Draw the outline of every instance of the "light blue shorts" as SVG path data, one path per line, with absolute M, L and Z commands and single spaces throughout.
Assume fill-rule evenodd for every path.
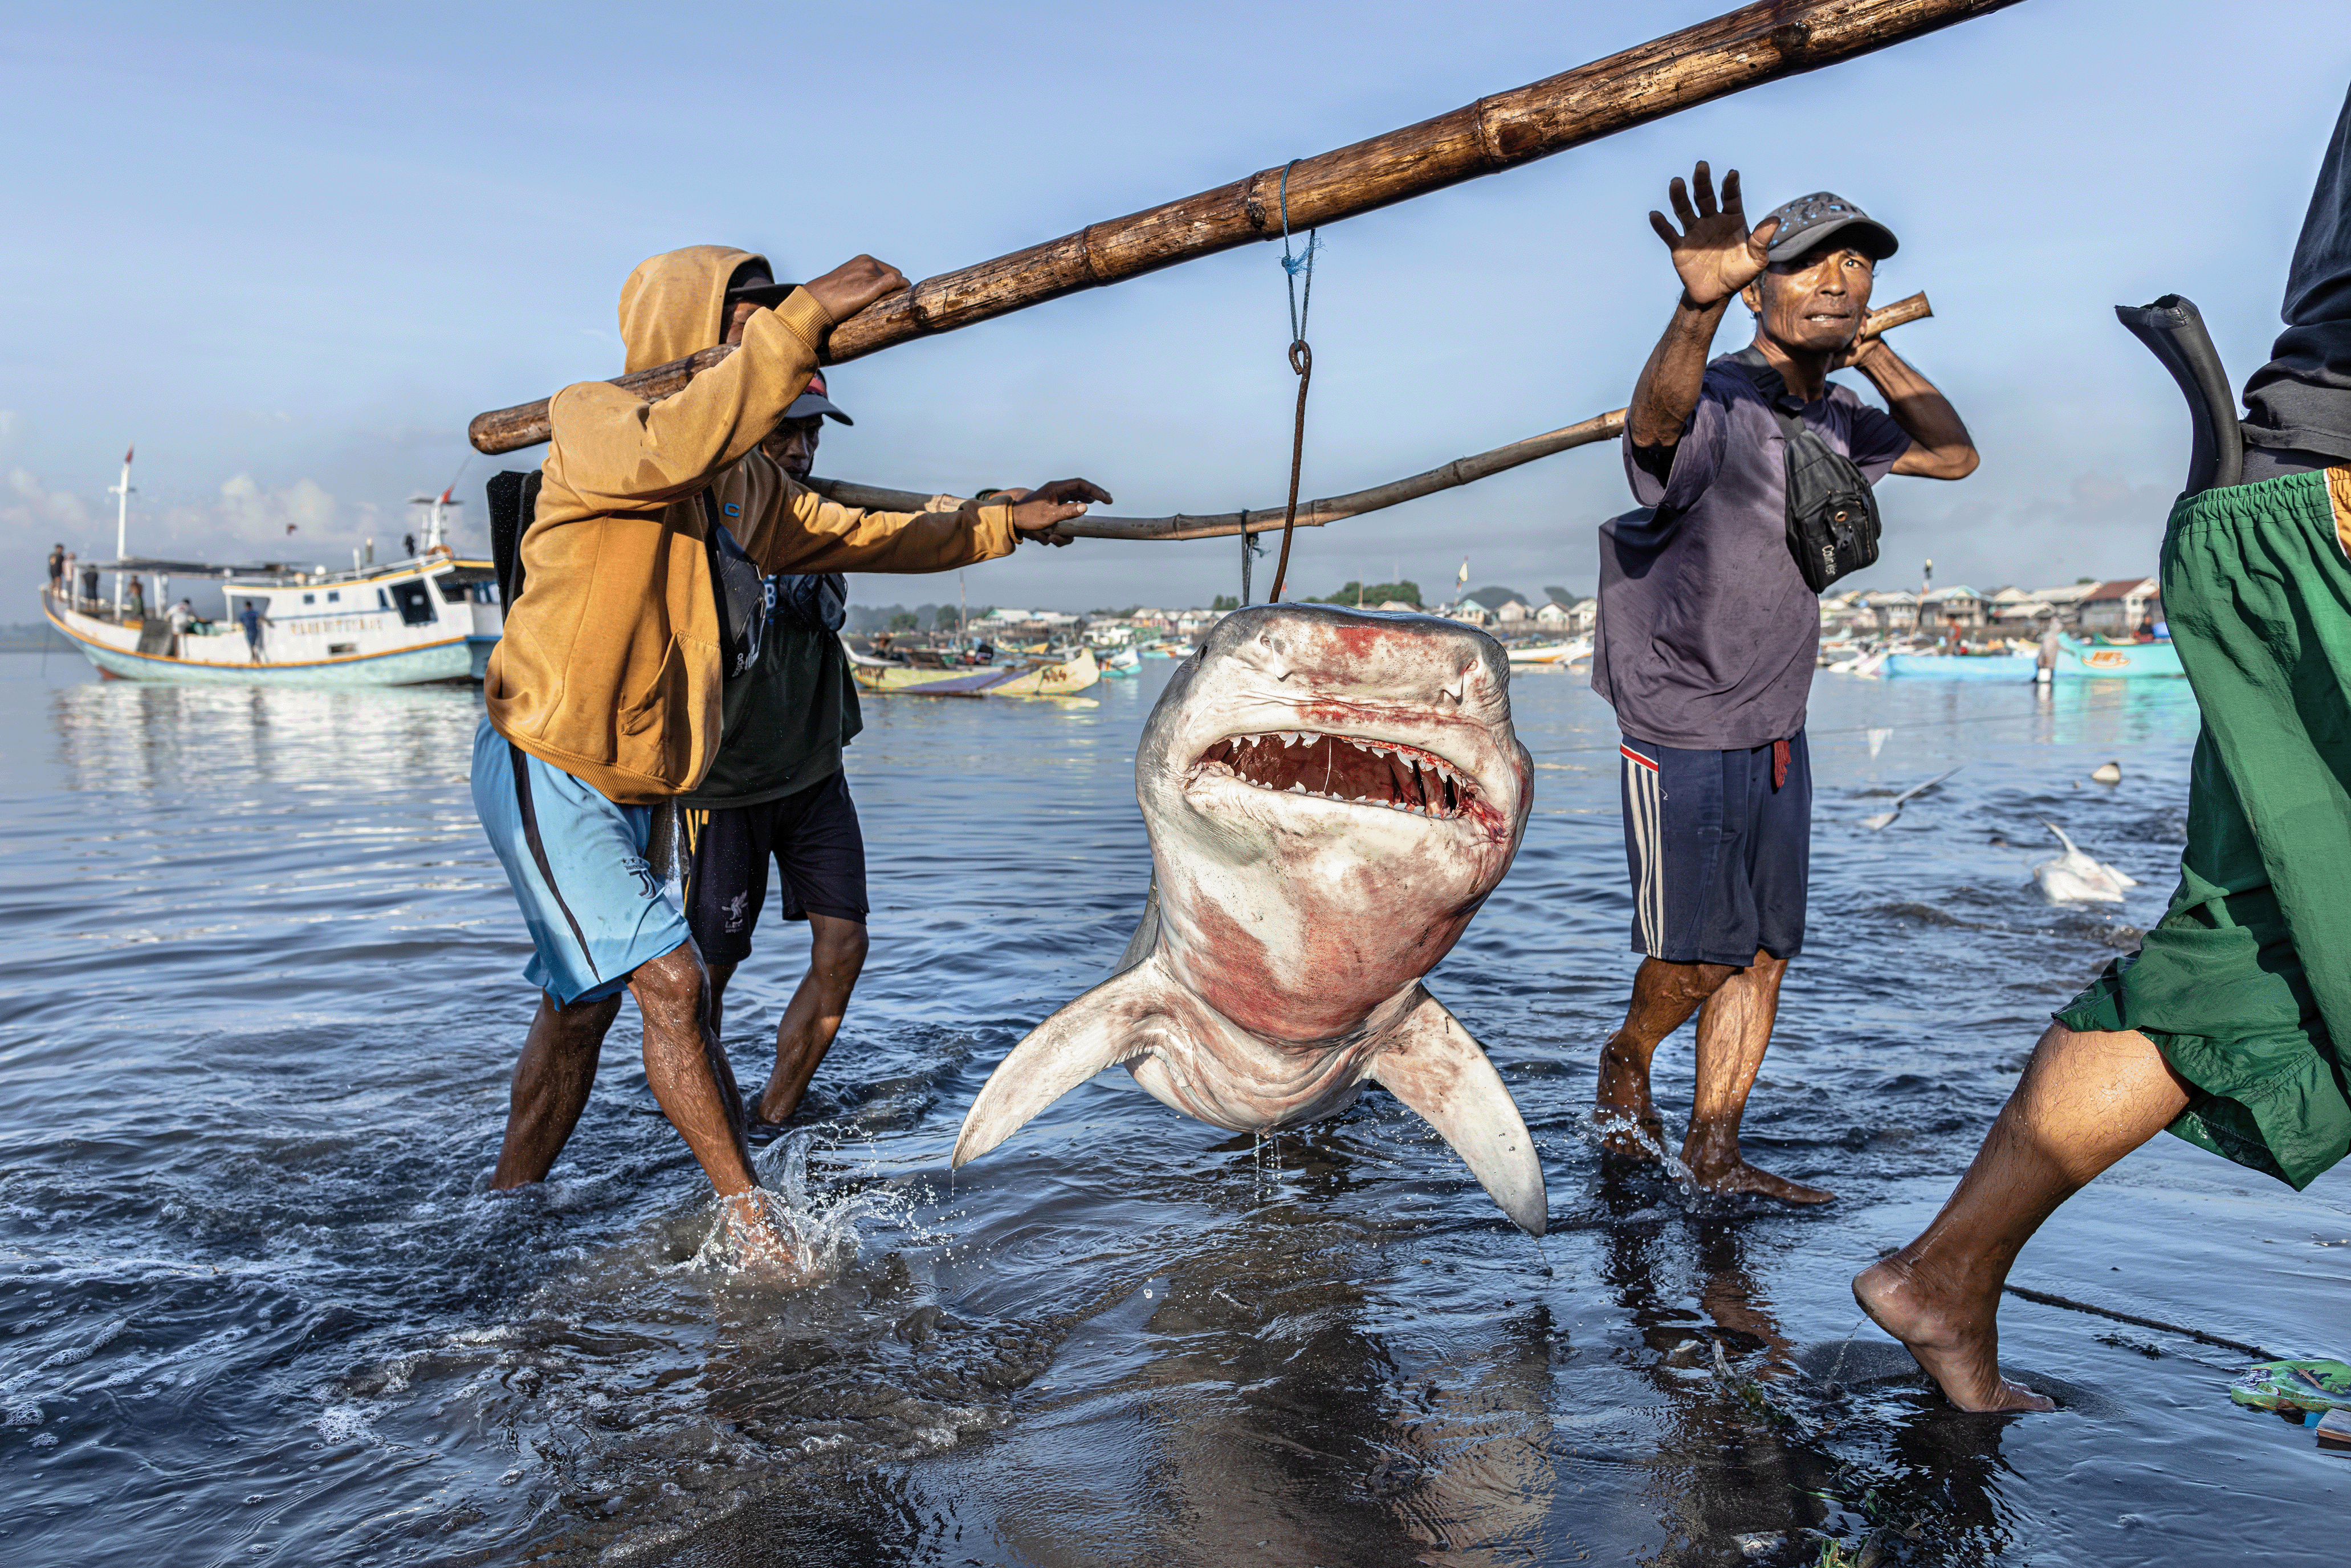
M 477 727 L 472 770 L 473 794 L 480 820 L 520 905 L 536 949 L 525 977 L 562 1007 L 618 993 L 637 967 L 691 941 L 689 924 L 648 867 L 644 857 L 653 809 L 618 804 L 575 777 L 511 746 L 485 717 Z

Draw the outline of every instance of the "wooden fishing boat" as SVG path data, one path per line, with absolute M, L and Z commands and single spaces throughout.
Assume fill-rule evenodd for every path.
M 112 601 L 41 591 L 44 616 L 108 677 L 152 682 L 288 685 L 391 685 L 476 679 L 503 628 L 492 562 L 459 559 L 444 548 L 407 560 L 333 571 L 299 571 L 278 566 L 225 568 L 199 562 L 131 559 L 94 563 L 98 570 L 144 577 L 152 609 L 141 616 L 118 612 Z M 175 634 L 168 616 L 175 579 L 183 595 L 201 582 L 205 603 L 193 606 L 200 618 Z M 253 648 L 235 616 L 249 600 L 264 615 L 261 641 Z M 215 589 L 223 597 L 216 615 L 210 600 Z
M 2035 660 L 2016 654 L 1955 654 L 1899 653 L 1886 655 L 1878 672 L 1885 678 L 1931 678 L 1949 680 L 2001 680 L 2029 685 L 2034 680 Z
M 852 676 L 862 688 L 883 694 L 970 697 L 998 696 L 1008 697 L 1067 696 L 1084 691 L 1101 680 L 1101 670 L 1090 649 L 1064 661 L 1012 667 L 985 667 L 961 674 L 947 668 L 896 664 L 851 652 Z
M 2175 643 L 2166 641 L 2135 643 L 2108 644 L 2068 637 L 2061 643 L 2057 674 L 2095 678 L 2137 678 L 2185 675 Z
M 1509 662 L 1513 664 L 1565 664 L 1589 658 L 1593 651 L 1591 638 L 1577 638 L 1562 643 L 1509 645 L 1506 650 Z

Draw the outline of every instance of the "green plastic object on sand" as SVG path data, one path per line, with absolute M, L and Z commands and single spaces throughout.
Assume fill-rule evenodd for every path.
M 2256 1364 L 2231 1387 L 2231 1399 L 2239 1404 L 2273 1410 L 2293 1407 L 2306 1411 L 2351 1410 L 2351 1366 L 2338 1360 L 2283 1360 Z

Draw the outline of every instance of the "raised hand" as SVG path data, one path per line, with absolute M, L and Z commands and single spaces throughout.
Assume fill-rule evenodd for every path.
M 1690 302 L 1701 307 L 1710 306 L 1739 293 L 1768 266 L 1768 245 L 1780 225 L 1771 219 L 1750 232 L 1745 224 L 1738 171 L 1729 171 L 1724 178 L 1719 209 L 1708 164 L 1701 160 L 1694 169 L 1695 209 L 1690 190 L 1678 176 L 1670 183 L 1669 198 L 1681 229 L 1654 209 L 1648 215 L 1653 227 L 1667 246 Z
M 837 327 L 885 296 L 908 287 L 907 278 L 896 268 L 868 255 L 861 255 L 802 286 L 828 313 Z
M 1084 515 L 1089 502 L 1109 502 L 1113 499 L 1106 491 L 1086 480 L 1075 478 L 1053 481 L 1029 491 L 1005 491 L 998 497 L 1012 501 L 1009 517 L 1015 529 L 1036 536 L 1048 544 L 1062 547 L 1071 540 L 1050 531 L 1055 524 Z

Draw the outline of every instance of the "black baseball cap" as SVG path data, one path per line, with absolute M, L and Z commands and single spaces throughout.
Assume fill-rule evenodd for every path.
M 1886 259 L 1898 250 L 1898 240 L 1892 231 L 1847 200 L 1829 192 L 1817 192 L 1782 204 L 1765 216 L 1781 220 L 1766 255 L 1775 265 L 1796 258 L 1835 235 L 1846 235 L 1846 243 L 1876 260 Z
M 725 293 L 726 303 L 730 306 L 737 302 L 747 301 L 765 306 L 771 306 L 780 302 L 799 286 L 794 283 L 778 283 L 774 281 L 761 263 L 750 262 L 739 267 Z
M 802 393 L 787 410 L 786 418 L 795 420 L 828 416 L 845 425 L 853 425 L 853 421 L 841 409 L 829 400 L 827 383 L 822 372 L 813 374 Z

